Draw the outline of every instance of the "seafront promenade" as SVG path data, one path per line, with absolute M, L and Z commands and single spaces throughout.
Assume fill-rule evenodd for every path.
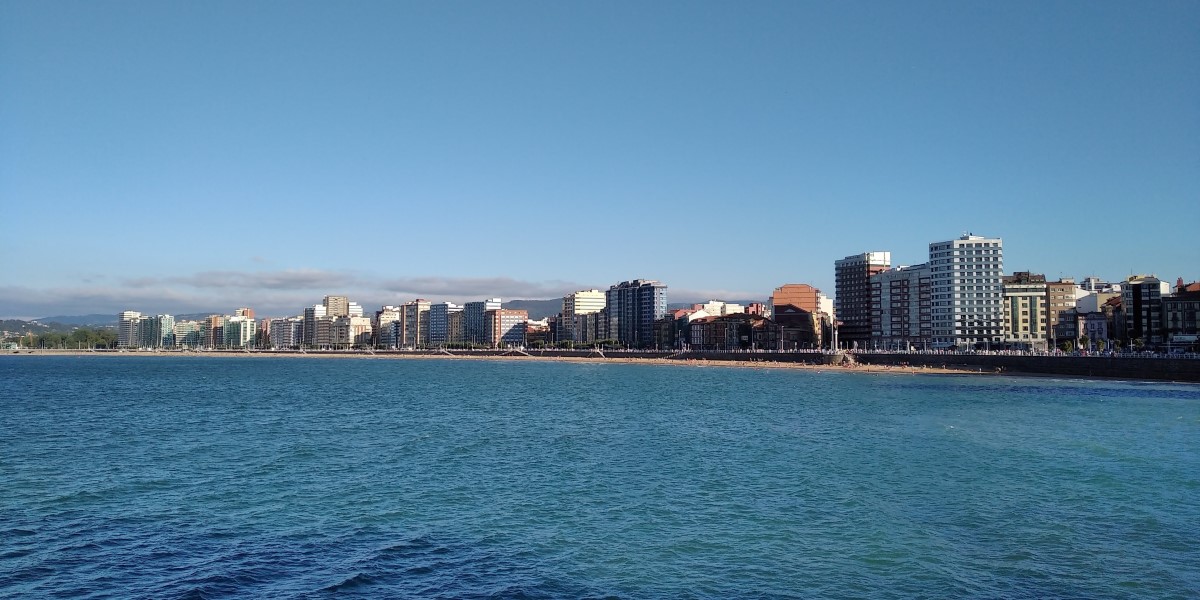
M 13 355 L 146 356 L 198 356 L 427 359 L 437 358 L 501 360 L 538 360 L 607 363 L 630 362 L 636 363 L 767 368 L 833 369 L 869 373 L 924 374 L 1028 375 L 1186 382 L 1200 383 L 1200 358 L 1157 355 L 1035 355 L 992 353 L 802 352 L 571 350 L 459 350 L 437 349 L 413 350 L 209 350 L 202 351 L 65 350 L 23 349 L 8 352 Z

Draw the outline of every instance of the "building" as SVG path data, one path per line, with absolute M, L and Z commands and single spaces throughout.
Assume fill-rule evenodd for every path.
M 871 277 L 889 269 L 891 265 L 890 251 L 874 251 L 846 257 L 835 262 L 835 287 L 834 312 L 837 317 L 839 342 L 849 348 L 866 347 L 871 338 L 872 328 L 872 296 Z
M 930 243 L 929 248 L 929 266 L 931 273 L 931 303 L 932 347 L 937 348 L 985 348 L 1003 341 L 1003 243 L 1001 239 L 966 234 L 957 239 Z
M 1047 281 L 1044 275 L 1018 271 L 1012 275 L 1003 277 L 1003 296 L 1004 322 L 1003 333 L 1005 345 L 1013 348 L 1046 350 L 1047 346 L 1047 303 L 1049 295 L 1047 291 Z
M 372 326 L 371 319 L 360 315 L 349 315 L 332 318 L 332 345 L 336 348 L 347 348 L 357 346 L 369 346 L 372 340 Z
M 771 310 L 773 315 L 782 306 L 789 305 L 814 314 L 821 313 L 821 293 L 819 289 L 807 284 L 786 284 L 774 290 L 771 296 Z
M 910 266 L 904 266 L 875 274 L 871 278 L 871 345 L 876 348 L 902 350 L 928 349 L 932 341 L 932 282 L 931 273 L 928 263 Z
M 431 305 L 430 301 L 423 299 L 418 299 L 403 304 L 403 315 L 401 321 L 401 326 L 399 342 L 401 346 L 408 348 L 419 348 L 427 346 L 429 342 L 429 313 Z
M 485 312 L 485 335 L 490 346 L 494 348 L 523 347 L 526 342 L 525 338 L 526 324 L 528 320 L 528 314 L 526 310 L 503 309 L 496 309 Z
M 667 311 L 667 286 L 656 280 L 637 279 L 612 285 L 606 293 L 606 305 L 603 311 L 607 318 L 607 337 L 628 348 L 645 348 L 655 346 L 654 323 L 665 316 Z
M 779 348 L 781 328 L 772 320 L 764 317 L 740 313 L 726 315 L 702 317 L 690 320 L 688 330 L 689 349 L 693 351 L 723 351 L 768 349 L 773 350 Z
M 1170 284 L 1152 275 L 1134 275 L 1121 284 L 1123 325 L 1123 338 L 1133 346 L 1156 346 L 1166 341 L 1163 330 L 1162 298 L 1170 293 Z
M 1195 283 L 1185 286 L 1180 280 L 1173 295 L 1162 298 L 1162 309 L 1165 340 L 1169 350 L 1189 351 L 1200 351 L 1200 307 L 1200 283 Z
M 393 324 L 399 321 L 402 317 L 402 308 L 391 305 L 384 305 L 376 312 L 372 323 L 375 334 L 375 343 L 376 347 L 388 349 L 394 349 L 398 347 L 398 339 L 394 334 Z
M 606 308 L 606 293 L 596 289 L 578 291 L 563 297 L 561 314 L 562 318 L 559 328 L 559 340 L 580 343 L 587 343 L 595 341 L 595 315 Z
M 136 311 L 124 311 L 118 314 L 117 347 L 122 348 L 136 348 L 140 343 L 140 333 L 141 313 Z
M 325 296 L 322 303 L 326 310 L 326 316 L 335 317 L 350 315 L 350 302 L 347 296 Z
M 201 344 L 201 323 L 193 320 L 177 321 L 174 327 L 174 334 L 175 346 L 181 348 L 198 348 Z
M 304 308 L 303 314 L 303 345 L 309 347 L 316 347 L 318 338 L 317 333 L 318 326 L 317 325 L 318 321 L 327 317 L 327 310 L 326 305 L 322 304 Z
M 1046 334 L 1050 348 L 1060 347 L 1060 340 L 1075 342 L 1078 336 L 1077 317 L 1077 300 L 1087 294 L 1072 279 L 1066 278 L 1046 283 L 1046 311 L 1048 327 Z M 1060 315 L 1069 310 L 1074 314 L 1064 317 Z
M 303 341 L 304 321 L 303 317 L 291 317 L 279 319 L 272 319 L 269 327 L 270 347 L 274 349 L 288 349 L 301 347 Z
M 438 347 L 461 340 L 454 340 L 452 324 L 452 316 L 460 313 L 465 309 L 461 306 L 450 302 L 441 302 L 430 305 L 428 313 L 428 345 Z
M 225 323 L 228 317 L 221 315 L 211 315 L 203 320 L 201 326 L 201 343 L 202 347 L 211 348 L 221 348 L 225 346 L 225 336 L 224 331 Z
M 256 321 L 253 317 L 241 316 L 234 316 L 226 319 L 222 330 L 224 340 L 222 346 L 226 348 L 248 348 L 253 346 L 258 327 Z
M 175 321 L 173 315 L 157 315 L 153 317 L 143 316 L 140 335 L 142 340 L 142 346 L 152 348 L 175 348 Z
M 469 344 L 490 345 L 490 339 L 486 334 L 487 322 L 486 312 L 502 309 L 502 299 L 497 297 L 488 299 L 484 301 L 470 302 L 466 303 L 463 308 L 463 342 Z

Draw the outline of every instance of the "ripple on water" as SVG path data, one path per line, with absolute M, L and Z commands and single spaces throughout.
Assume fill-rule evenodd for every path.
M 984 597 L 1194 597 L 1200 594 L 1200 508 L 1192 499 L 1200 483 L 1200 393 L 1196 387 L 1024 379 L 836 376 L 807 372 L 499 362 L 186 359 L 0 357 L 0 420 L 6 427 L 0 450 L 0 596 L 204 598 L 237 597 L 585 598 Z

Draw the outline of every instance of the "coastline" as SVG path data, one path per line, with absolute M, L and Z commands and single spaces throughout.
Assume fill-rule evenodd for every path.
M 838 373 L 860 373 L 886 375 L 1027 375 L 1022 373 L 1008 373 L 969 368 L 878 365 L 856 363 L 846 364 L 812 364 L 804 362 L 766 360 L 718 360 L 651 357 L 609 356 L 552 356 L 524 353 L 461 353 L 457 354 L 441 353 L 337 351 L 317 352 L 268 351 L 215 351 L 187 352 L 55 350 L 35 349 L 23 349 L 16 351 L 7 351 L 0 355 L 26 356 L 127 357 L 177 357 L 310 358 L 406 360 L 428 360 L 432 359 L 455 360 L 558 362 L 596 364 L 640 364 L 702 368 L 783 369 Z
M 999 375 L 1030 377 L 1200 384 L 1200 360 L 1159 358 L 1059 357 L 1039 357 L 960 354 L 952 355 L 858 353 L 848 362 L 843 355 L 812 353 L 680 352 L 633 352 L 563 351 L 559 350 L 531 351 L 505 350 L 331 351 L 213 350 L 209 351 L 65 350 L 22 349 L 0 352 L 12 356 L 94 356 L 287 358 L 291 357 L 420 360 L 424 359 L 568 362 L 595 364 L 637 364 L 765 369 L 796 369 L 821 372 L 902 375 L 984 376 Z

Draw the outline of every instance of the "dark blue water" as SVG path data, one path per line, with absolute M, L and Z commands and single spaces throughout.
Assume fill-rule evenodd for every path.
M 92 598 L 355 597 L 472 598 L 983 597 L 1192 598 L 1200 596 L 1200 386 L 989 377 L 950 377 L 661 366 L 433 360 L 0 356 L 0 596 Z

